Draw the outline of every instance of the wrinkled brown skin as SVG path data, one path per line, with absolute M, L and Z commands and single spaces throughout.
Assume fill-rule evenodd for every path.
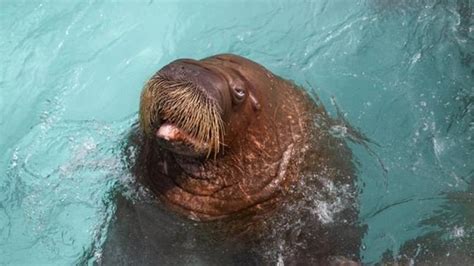
M 215 251 L 218 261 L 203 259 L 207 264 L 262 264 L 275 264 L 279 253 L 286 265 L 344 264 L 355 265 L 351 260 L 358 260 L 361 232 L 355 224 L 358 210 L 352 204 L 336 216 L 334 224 L 323 226 L 314 214 L 314 202 L 310 197 L 323 187 L 316 175 L 333 181 L 336 186 L 350 185 L 349 193 L 354 191 L 354 173 L 350 151 L 343 140 L 332 137 L 328 131 L 333 123 L 321 105 L 317 105 L 306 92 L 288 81 L 276 76 L 259 64 L 239 56 L 225 54 L 203 59 L 198 62 L 210 69 L 219 69 L 223 75 L 238 75 L 258 103 L 249 98 L 242 104 L 228 113 L 224 142 L 227 146 L 216 156 L 201 160 L 177 155 L 157 144 L 155 139 L 144 136 L 139 130 L 132 134 L 129 141 L 139 149 L 132 171 L 139 181 L 147 187 L 158 199 L 153 203 L 127 203 L 124 199 L 119 200 L 116 222 L 112 225 L 104 249 L 103 264 L 126 263 L 154 264 L 151 262 L 174 260 L 178 263 L 190 263 L 189 257 L 182 259 L 186 252 L 183 247 L 173 249 L 176 254 L 164 259 L 163 246 L 157 248 L 155 243 L 170 241 L 179 246 L 179 241 L 155 232 L 163 219 L 160 215 L 169 215 L 183 223 L 192 224 L 191 220 L 202 221 L 187 231 L 182 226 L 173 229 L 191 234 L 197 239 L 196 235 L 211 235 L 214 240 L 199 240 L 198 246 L 225 249 L 207 251 L 206 255 L 195 255 L 202 259 Z M 159 218 L 142 218 L 156 216 L 153 212 L 160 213 Z M 134 246 L 125 247 L 130 241 Z M 147 248 L 156 250 L 146 253 Z M 141 233 L 132 233 L 138 229 Z M 149 241 L 144 244 L 138 241 Z M 234 80 L 232 76 L 226 80 Z
M 172 208 L 190 218 L 203 221 L 219 219 L 246 212 L 255 213 L 263 213 L 274 208 L 268 206 L 276 202 L 303 173 L 303 169 L 308 163 L 310 153 L 308 149 L 320 150 L 318 155 L 311 163 L 321 164 L 310 168 L 319 169 L 325 167 L 328 156 L 324 154 L 323 145 L 319 139 L 315 121 L 327 118 L 316 115 L 324 113 L 323 108 L 318 108 L 303 90 L 297 88 L 292 84 L 275 76 L 263 67 L 241 57 L 221 55 L 218 60 L 212 58 L 204 59 L 208 68 L 230 65 L 248 80 L 247 86 L 253 86 L 249 90 L 258 101 L 260 110 L 253 108 L 250 99 L 231 114 L 226 130 L 224 151 L 215 160 L 211 157 L 202 163 L 192 162 L 201 177 L 194 177 L 195 172 L 181 170 L 174 154 L 170 154 L 164 149 L 158 149 L 154 139 L 145 139 L 144 150 L 139 161 L 147 164 L 140 176 L 153 192 Z M 351 171 L 347 168 L 339 171 Z M 328 123 L 323 120 L 318 123 Z

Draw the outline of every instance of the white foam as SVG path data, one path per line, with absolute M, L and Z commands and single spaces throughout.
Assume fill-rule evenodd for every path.
M 323 224 L 328 224 L 334 222 L 334 216 L 346 208 L 352 195 L 349 191 L 349 185 L 336 186 L 333 181 L 325 178 L 319 178 L 323 185 L 322 191 L 317 193 L 315 198 L 313 201 L 314 207 L 311 211 L 312 214 L 318 217 L 319 221 Z

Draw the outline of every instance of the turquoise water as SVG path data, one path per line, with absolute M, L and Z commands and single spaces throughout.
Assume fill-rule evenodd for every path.
M 465 195 L 472 200 L 474 165 L 474 1 L 393 1 L 387 0 L 331 1 L 117 1 L 104 3 L 97 1 L 0 1 L 0 264 L 74 264 L 86 258 L 99 259 L 108 223 L 114 211 L 113 191 L 117 184 L 131 182 L 121 157 L 121 140 L 137 117 L 139 94 L 144 83 L 155 71 L 171 60 L 182 57 L 200 58 L 222 52 L 237 53 L 261 63 L 277 74 L 294 81 L 320 97 L 333 116 L 338 105 L 348 121 L 367 135 L 374 143 L 368 149 L 353 143 L 352 148 L 358 165 L 360 222 L 368 226 L 361 252 L 364 263 L 378 262 L 386 250 L 395 255 L 405 242 L 430 233 L 440 232 L 446 241 L 470 242 L 474 233 L 473 205 L 451 201 L 454 195 Z

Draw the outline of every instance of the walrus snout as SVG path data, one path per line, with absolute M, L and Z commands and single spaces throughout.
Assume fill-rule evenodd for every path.
M 230 104 L 231 99 L 228 90 L 228 86 L 226 80 L 214 71 L 198 61 L 190 59 L 179 59 L 163 67 L 157 74 L 171 80 L 184 81 L 191 83 L 197 87 L 195 88 L 202 91 L 209 99 L 213 99 L 221 111 L 222 116 Z
M 149 138 L 157 138 L 160 145 L 174 152 L 186 155 L 197 156 L 208 156 L 213 153 L 217 154 L 223 144 L 224 132 L 224 116 L 231 108 L 232 101 L 229 91 L 229 87 L 225 79 L 216 71 L 197 61 L 188 59 L 181 59 L 168 64 L 158 71 L 146 84 L 142 93 L 140 104 L 140 126 Z

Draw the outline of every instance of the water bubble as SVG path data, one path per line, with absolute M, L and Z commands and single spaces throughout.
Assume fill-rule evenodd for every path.
M 332 126 L 329 131 L 332 136 L 340 138 L 345 138 L 347 135 L 348 131 L 347 127 L 340 125 L 334 125 L 336 126 Z
M 465 231 L 463 227 L 461 227 L 455 226 L 452 231 L 451 234 L 452 237 L 455 238 L 460 238 L 465 236 Z

